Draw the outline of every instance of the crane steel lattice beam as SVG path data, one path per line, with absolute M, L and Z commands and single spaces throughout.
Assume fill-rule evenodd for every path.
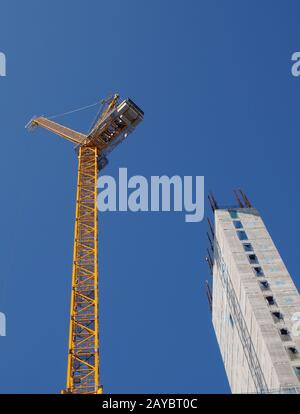
M 58 123 L 48 119 L 44 117 L 39 117 L 32 120 L 27 124 L 29 129 L 30 128 L 32 129 L 38 126 L 40 126 L 76 144 L 77 144 L 81 145 L 85 143 L 87 139 L 87 135 L 81 133 L 59 124 Z
M 61 393 L 96 394 L 103 392 L 99 377 L 99 334 L 98 273 L 97 184 L 99 168 L 107 162 L 106 155 L 122 141 L 143 119 L 144 112 L 129 98 L 118 104 L 119 95 L 114 95 L 106 104 L 105 109 L 96 121 L 88 134 L 83 134 L 43 117 L 33 118 L 27 125 L 28 129 L 40 126 L 76 144 L 78 149 L 78 172 L 74 245 L 69 340 L 67 378 L 67 387 Z
M 99 339 L 98 316 L 98 248 L 97 225 L 97 188 L 98 166 L 98 148 L 84 146 L 79 148 L 78 164 L 78 172 L 75 227 L 73 263 L 69 342 L 67 378 L 67 393 L 102 393 L 102 389 L 99 385 Z

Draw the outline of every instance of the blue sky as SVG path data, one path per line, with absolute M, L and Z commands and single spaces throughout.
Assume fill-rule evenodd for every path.
M 130 138 L 112 154 L 105 173 L 116 176 L 120 167 L 127 167 L 129 175 L 205 175 L 206 191 L 212 189 L 221 203 L 230 203 L 232 188 L 242 187 L 262 215 L 295 281 L 299 287 L 298 235 L 300 229 L 298 184 L 299 170 L 299 111 L 300 79 L 291 76 L 291 54 L 299 49 L 299 2 L 221 0 L 151 1 L 72 1 L 2 0 L 0 18 L 0 50 L 7 55 L 7 78 L 0 78 L 0 89 L 2 154 L 0 168 L 2 202 L 0 209 L 1 235 L 0 310 L 7 316 L 7 336 L 0 338 L 0 393 L 58 393 L 65 385 L 76 175 L 76 159 L 72 145 L 42 130 L 29 134 L 23 126 L 34 115 L 59 113 L 94 102 L 116 91 L 124 97 L 130 96 L 145 112 L 145 121 Z M 101 380 L 107 393 L 228 393 L 229 389 L 212 327 L 203 284 L 209 276 L 204 258 L 206 246 L 206 223 L 185 223 L 182 213 L 128 213 L 108 213 L 100 215 L 101 341 Z M 65 123 L 85 132 L 95 113 L 87 111 L 65 118 Z

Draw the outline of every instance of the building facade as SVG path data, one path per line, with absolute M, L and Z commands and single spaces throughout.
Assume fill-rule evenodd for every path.
M 213 230 L 213 271 L 212 316 L 213 324 L 222 357 L 232 393 L 300 393 L 300 297 L 296 287 L 257 210 L 252 208 L 214 209 L 215 225 Z

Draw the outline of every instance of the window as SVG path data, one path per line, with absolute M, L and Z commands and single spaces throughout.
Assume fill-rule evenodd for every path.
M 275 300 L 273 296 L 266 296 L 266 300 L 269 305 L 272 306 L 270 305 L 274 305 L 276 304 Z
M 277 321 L 283 320 L 283 316 L 281 312 L 277 311 L 273 312 L 272 311 L 272 315 L 275 322 L 279 322 Z
M 295 366 L 297 367 L 294 367 L 295 374 L 297 375 L 300 380 L 300 366 Z
M 248 238 L 245 232 L 246 231 L 237 231 L 237 235 L 240 241 L 241 240 L 247 240 Z
M 251 265 L 252 264 L 257 264 L 258 262 L 257 256 L 254 254 L 250 254 L 249 256 L 248 254 L 248 259 Z
M 286 281 L 284 280 L 274 280 L 272 283 L 277 286 L 282 286 L 286 285 Z
M 278 266 L 274 265 L 270 266 L 269 267 L 269 272 L 275 273 L 273 272 L 279 272 L 280 270 Z M 270 263 L 269 261 L 266 262 Z
M 281 328 L 279 331 L 281 338 L 284 341 L 289 341 L 291 339 L 289 333 L 288 329 L 286 328 Z
M 286 305 L 290 305 L 294 303 L 294 298 L 290 296 L 284 296 L 283 299 L 283 304 Z
M 290 359 L 294 360 L 294 359 L 298 358 L 298 353 L 299 353 L 296 347 L 292 346 L 286 348 L 288 354 L 290 358 Z
M 269 283 L 266 281 L 261 281 L 260 284 L 261 289 L 264 290 L 268 290 L 269 288 Z
M 233 221 L 234 227 L 237 229 L 243 228 L 243 226 L 241 222 L 237 220 L 238 221 Z
M 243 246 L 245 252 L 248 252 L 253 251 L 252 245 L 249 243 L 244 243 Z
M 264 276 L 264 273 L 261 267 L 260 266 L 256 266 L 252 268 L 254 269 L 253 270 L 256 276 L 259 277 Z
M 238 218 L 238 214 L 237 211 L 233 210 L 229 210 L 229 213 L 232 219 L 237 219 Z

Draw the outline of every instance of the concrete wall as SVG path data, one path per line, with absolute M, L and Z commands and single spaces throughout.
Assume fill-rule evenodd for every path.
M 268 389 L 279 389 L 283 387 L 300 387 L 300 381 L 293 368 L 300 366 L 300 338 L 292 334 L 292 327 L 295 322 L 291 319 L 296 312 L 300 312 L 300 296 L 261 218 L 255 209 L 236 209 L 239 218 L 233 219 L 227 210 L 215 210 L 215 233 L 222 257 L 226 265 L 231 282 L 246 326 L 252 341 L 254 352 L 258 360 L 261 372 Z M 247 359 L 248 348 L 241 342 L 237 324 L 221 279 L 219 266 L 215 260 L 213 280 L 213 323 L 229 382 L 233 393 L 247 393 L 258 392 Z M 249 264 L 248 253 L 244 252 L 243 243 L 251 243 L 259 264 Z M 240 241 L 236 234 L 237 230 L 245 230 L 249 240 Z M 252 268 L 259 265 L 263 270 L 265 276 L 257 277 Z M 272 315 L 271 311 L 278 311 L 282 313 L 284 320 L 276 321 Z M 279 328 L 286 328 L 289 332 L 289 337 L 282 337 L 279 332 Z M 262 291 L 259 281 L 267 281 L 270 289 Z M 269 305 L 265 296 L 272 296 L 277 304 Z M 286 348 L 291 346 L 296 348 L 299 353 L 291 354 Z M 239 220 L 242 224 L 243 229 L 236 229 L 233 222 Z

